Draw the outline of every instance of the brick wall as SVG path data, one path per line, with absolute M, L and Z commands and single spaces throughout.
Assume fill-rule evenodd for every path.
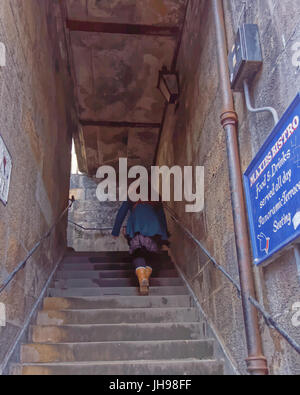
M 222 107 L 217 68 L 216 41 L 212 10 L 209 1 L 190 0 L 185 30 L 177 66 L 180 76 L 181 94 L 179 108 L 169 105 L 158 158 L 159 165 L 197 165 L 205 167 L 205 212 L 198 214 L 185 214 L 183 203 L 173 203 L 173 207 L 188 228 L 199 238 L 214 257 L 237 280 L 238 272 L 230 194 L 225 135 L 219 121 Z M 234 43 L 235 33 L 240 22 L 259 24 L 265 62 L 263 68 L 251 88 L 255 106 L 273 105 L 281 116 L 300 88 L 300 71 L 292 63 L 292 47 L 295 42 L 300 42 L 300 12 L 298 0 L 280 1 L 269 1 L 248 0 L 244 1 L 225 1 L 229 49 Z M 171 221 L 172 251 L 177 263 L 181 266 L 208 316 L 229 350 L 240 371 L 246 372 L 245 359 L 247 355 L 243 325 L 241 303 L 232 287 L 224 277 L 212 267 L 205 256 L 183 234 Z M 272 314 L 290 334 L 300 341 L 299 329 L 292 327 L 292 304 L 300 300 L 299 278 L 293 253 L 287 253 L 279 259 L 256 272 L 258 296 Z M 242 167 L 244 171 L 272 129 L 274 120 L 267 114 L 248 114 L 242 94 L 235 94 L 236 109 L 240 118 L 239 137 Z M 284 340 L 261 321 L 261 331 L 263 335 L 265 352 L 268 358 L 272 374 L 295 374 L 300 372 L 300 358 Z
M 0 0 L 0 41 L 6 45 L 7 65 L 0 69 L 0 132 L 12 156 L 13 168 L 8 204 L 5 208 L 0 202 L 0 284 L 14 270 L 19 262 L 24 259 L 27 253 L 50 227 L 68 202 L 70 167 L 71 138 L 75 116 L 72 98 L 73 89 L 67 65 L 67 57 L 59 2 L 50 0 L 36 1 Z M 0 329 L 0 364 L 42 289 L 54 266 L 63 254 L 66 244 L 65 221 L 57 228 L 55 233 L 50 237 L 28 262 L 26 268 L 19 273 L 9 287 L 0 297 L 0 302 L 6 304 L 7 318 L 7 326 Z

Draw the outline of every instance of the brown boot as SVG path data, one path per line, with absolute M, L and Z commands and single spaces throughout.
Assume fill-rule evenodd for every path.
M 152 274 L 152 268 L 148 266 L 147 266 L 145 270 L 146 272 L 146 277 L 148 280 L 148 282 Z
M 143 295 L 148 295 L 149 293 L 149 282 L 146 275 L 146 269 L 142 267 L 135 270 L 139 281 L 140 289 L 140 294 Z

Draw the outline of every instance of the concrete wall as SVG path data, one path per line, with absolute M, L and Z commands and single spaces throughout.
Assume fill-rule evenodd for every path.
M 68 202 L 71 152 L 71 138 L 75 114 L 72 100 L 73 89 L 67 65 L 67 55 L 59 2 L 50 0 L 36 1 L 0 0 L 0 41 L 6 45 L 7 66 L 0 69 L 0 132 L 12 156 L 13 167 L 8 204 L 5 208 L 0 202 L 0 285 L 17 266 L 56 219 Z M 6 304 L 7 326 L 0 329 L 0 365 L 33 306 L 54 266 L 62 256 L 66 245 L 66 224 L 64 221 L 28 262 L 26 268 L 19 272 L 11 284 L 0 297 L 0 302 Z
M 99 202 L 96 196 L 96 191 L 98 183 L 97 179 L 83 175 L 77 174 L 72 174 L 70 188 L 70 197 L 74 196 L 76 200 L 69 214 L 69 220 L 78 224 L 86 228 L 92 229 L 113 228 L 116 215 L 120 206 L 120 202 Z M 111 229 L 100 231 L 86 231 L 69 223 L 68 228 L 68 246 L 76 251 L 84 252 L 89 251 L 128 251 L 128 246 L 127 241 L 122 234 L 118 239 L 114 239 L 111 235 Z
M 214 257 L 234 278 L 238 279 L 237 261 L 233 225 L 226 151 L 225 135 L 219 121 L 222 103 L 220 95 L 215 44 L 216 40 L 211 5 L 209 1 L 190 0 L 186 24 L 177 66 L 180 75 L 181 95 L 179 106 L 169 106 L 163 131 L 158 160 L 159 165 L 199 165 L 205 167 L 205 212 L 198 214 L 185 214 L 183 203 L 172 203 L 173 207 L 182 221 L 206 247 Z M 233 1 L 224 1 L 228 34 L 228 47 L 233 47 L 235 33 L 240 22 L 259 24 L 265 64 L 252 86 L 252 95 L 256 106 L 274 105 L 281 116 L 300 88 L 300 71 L 292 63 L 292 45 L 300 40 L 300 12 L 298 0 L 279 1 L 239 0 Z M 231 285 L 208 261 L 205 255 L 170 221 L 170 230 L 172 234 L 172 253 L 192 286 L 203 308 L 226 345 L 241 372 L 246 373 L 245 359 L 247 355 L 243 325 L 241 303 Z M 299 343 L 300 337 L 299 329 L 292 326 L 292 304 L 300 300 L 300 287 L 295 259 L 292 252 L 287 252 L 275 262 L 256 272 L 258 297 L 277 320 Z M 274 120 L 267 114 L 248 114 L 242 94 L 235 94 L 236 109 L 240 118 L 239 137 L 242 167 L 244 171 L 272 129 Z M 261 331 L 263 335 L 265 351 L 272 374 L 295 374 L 300 372 L 300 358 L 283 339 L 261 321 Z

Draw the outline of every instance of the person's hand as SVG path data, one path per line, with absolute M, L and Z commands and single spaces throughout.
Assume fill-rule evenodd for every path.
M 122 232 L 125 237 L 126 235 L 126 227 L 123 227 Z

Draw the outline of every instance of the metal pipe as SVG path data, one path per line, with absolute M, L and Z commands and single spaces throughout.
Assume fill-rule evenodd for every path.
M 218 57 L 220 87 L 223 103 L 223 107 L 221 117 L 221 123 L 226 134 L 226 139 L 231 191 L 231 195 L 237 251 L 240 278 L 242 293 L 242 302 L 248 353 L 247 364 L 249 373 L 255 375 L 264 375 L 268 374 L 268 370 L 267 361 L 263 354 L 262 347 L 262 341 L 259 329 L 257 312 L 248 299 L 251 297 L 255 298 L 255 293 L 254 280 L 251 263 L 245 200 L 243 191 L 242 176 L 238 144 L 237 131 L 238 118 L 234 106 L 233 95 L 231 89 L 227 58 L 227 48 L 224 9 L 222 0 L 212 0 L 212 4 L 216 30 L 216 42 Z
M 273 107 L 269 107 L 255 108 L 252 106 L 250 96 L 248 81 L 246 79 L 243 84 L 244 86 L 244 90 L 247 108 L 250 112 L 254 113 L 269 112 L 272 114 L 274 120 L 275 126 L 276 126 L 279 121 L 279 117 L 277 112 Z

